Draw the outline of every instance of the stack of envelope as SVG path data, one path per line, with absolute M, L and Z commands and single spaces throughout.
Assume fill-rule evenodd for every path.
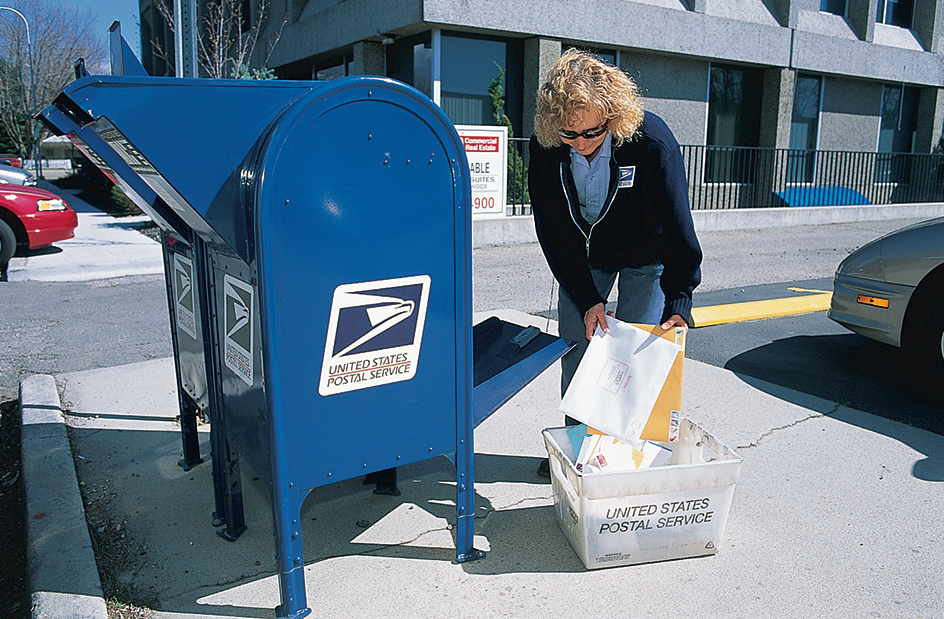
M 582 474 L 636 470 L 669 465 L 673 451 L 668 446 L 647 440 L 627 443 L 582 424 L 568 428 L 568 437 L 576 455 L 575 466 Z

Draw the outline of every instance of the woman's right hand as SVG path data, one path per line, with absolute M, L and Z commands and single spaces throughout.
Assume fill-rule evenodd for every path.
M 609 332 L 606 320 L 605 304 L 599 303 L 588 310 L 584 316 L 584 321 L 586 329 L 586 336 L 588 340 L 592 339 L 594 333 L 598 324 L 605 334 Z

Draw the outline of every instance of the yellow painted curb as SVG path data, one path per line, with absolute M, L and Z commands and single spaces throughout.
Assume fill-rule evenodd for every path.
M 703 327 L 715 325 L 816 312 L 829 309 L 832 293 L 828 291 L 809 290 L 794 288 L 788 289 L 797 292 L 809 292 L 814 294 L 794 297 L 693 308 L 692 315 L 696 327 Z

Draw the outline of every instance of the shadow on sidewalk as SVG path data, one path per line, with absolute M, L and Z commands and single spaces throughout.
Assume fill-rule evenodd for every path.
M 98 556 L 103 583 L 165 612 L 222 614 L 241 617 L 268 617 L 262 610 L 276 606 L 278 599 L 271 501 L 267 487 L 245 462 L 241 471 L 247 530 L 232 544 L 219 537 L 211 524 L 214 499 L 207 433 L 200 433 L 205 462 L 187 472 L 179 467 L 180 436 L 167 421 L 143 421 L 153 428 L 162 422 L 167 430 L 107 429 L 121 415 L 73 414 L 69 432 L 93 538 L 109 534 L 104 558 Z M 462 578 L 455 570 L 455 468 L 446 457 L 438 457 L 398 468 L 400 497 L 378 496 L 360 477 L 314 488 L 302 506 L 301 524 L 309 605 L 315 608 L 324 592 L 315 584 L 324 580 L 362 591 L 365 599 L 377 595 L 376 571 L 390 561 L 409 559 L 421 562 L 412 568 L 404 565 L 399 569 Z M 476 454 L 476 549 L 498 551 L 483 560 L 460 564 L 462 574 L 494 575 L 523 572 L 585 572 L 553 517 L 549 484 L 535 475 L 539 457 Z M 335 572 L 339 560 L 373 576 L 352 580 L 339 579 Z M 390 577 L 404 584 L 415 577 L 409 573 Z M 121 425 L 126 428 L 142 420 L 129 417 Z
M 944 381 L 927 374 L 905 351 L 850 333 L 839 335 L 800 336 L 780 339 L 732 357 L 724 366 L 747 383 L 762 391 L 772 392 L 768 383 L 785 388 L 774 395 L 790 400 L 798 391 L 826 400 L 821 411 L 833 418 L 891 437 L 908 445 L 927 457 L 914 465 L 913 475 L 927 481 L 944 481 L 944 442 L 941 437 L 911 431 L 915 428 L 944 436 Z M 899 422 L 905 426 L 885 423 L 884 419 Z M 860 411 L 883 419 L 861 415 Z

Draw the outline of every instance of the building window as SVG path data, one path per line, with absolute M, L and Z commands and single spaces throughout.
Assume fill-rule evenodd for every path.
M 393 44 L 387 47 L 386 55 L 387 71 L 388 76 L 413 86 L 431 98 L 433 94 L 432 89 L 432 54 L 431 33 L 428 31 L 421 34 L 398 40 Z
M 603 62 L 618 68 L 618 59 L 617 52 L 613 50 L 577 44 L 570 44 L 562 45 L 562 53 L 569 49 L 573 48 L 588 53 Z
M 454 33 L 443 33 L 441 37 L 440 106 L 454 124 L 487 125 L 496 124 L 491 107 L 491 98 L 488 91 L 491 82 L 499 75 L 499 67 L 504 70 L 503 93 L 505 100 L 505 112 L 516 131 L 520 132 L 522 108 L 523 74 L 523 45 L 517 41 L 461 36 Z M 387 56 L 388 76 L 412 85 L 432 98 L 432 68 L 433 52 L 430 31 L 400 40 L 388 47 Z
M 820 5 L 820 11 L 841 16 L 846 16 L 846 0 L 821 0 Z
M 313 78 L 320 81 L 329 81 L 350 75 L 351 66 L 353 59 L 351 55 L 346 55 L 342 57 L 336 58 L 321 66 L 316 66 L 313 70 Z
M 912 142 L 915 129 L 915 124 L 918 100 L 918 88 L 899 85 L 886 85 L 883 90 L 882 113 L 878 152 L 912 152 Z
M 455 124 L 481 125 L 491 125 L 496 124 L 490 105 L 491 100 L 488 90 L 491 83 L 499 74 L 499 68 L 505 72 L 507 64 L 505 43 L 497 40 L 475 39 L 444 34 L 441 39 L 442 43 L 442 65 L 441 106 L 444 111 Z M 504 79 L 501 87 L 505 88 L 506 80 Z
M 512 41 L 470 37 L 444 33 L 441 38 L 441 107 L 454 124 L 497 125 L 491 103 L 489 87 L 502 70 L 504 74 L 502 85 L 505 107 L 504 111 L 514 126 L 520 131 L 522 91 L 523 54 L 519 43 Z
M 913 19 L 914 0 L 878 0 L 877 5 L 876 22 L 910 29 L 912 27 Z
M 169 76 L 173 77 L 175 73 L 173 64 L 174 52 L 174 46 L 173 31 L 160 12 L 152 5 L 144 8 L 141 13 L 142 64 L 149 75 L 159 77 Z
M 913 143 L 915 130 L 919 92 L 917 88 L 898 85 L 886 85 L 883 90 L 882 111 L 878 144 L 878 158 L 876 170 L 876 182 L 895 183 L 908 182 L 910 158 L 899 155 L 913 152 Z
M 820 77 L 800 74 L 796 78 L 794 91 L 787 173 L 788 182 L 812 182 L 815 163 L 815 151 L 817 146 L 819 114 L 821 103 L 822 81 Z
M 244 34 L 250 31 L 252 27 L 252 7 L 251 0 L 242 0 L 241 5 L 239 10 L 241 19 L 240 26 L 240 32 Z
M 710 72 L 708 103 L 707 158 L 706 165 L 706 182 L 748 182 L 752 175 L 751 157 L 749 153 L 735 147 L 755 147 L 759 145 L 761 102 L 763 83 L 763 70 L 720 65 L 711 65 Z

